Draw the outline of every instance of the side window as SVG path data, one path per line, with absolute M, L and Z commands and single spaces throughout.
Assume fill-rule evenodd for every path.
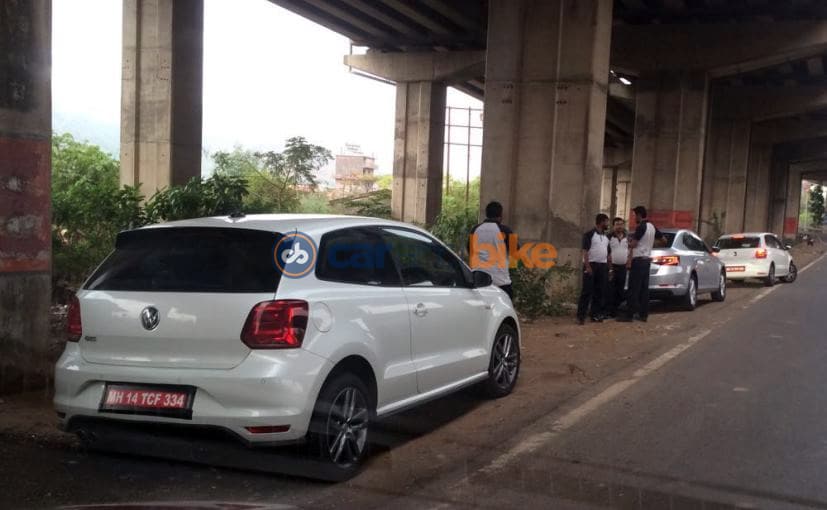
M 781 244 L 775 236 L 767 236 L 765 237 L 766 243 L 768 248 L 783 249 L 782 245 Z
M 376 286 L 401 286 L 399 274 L 390 254 L 388 247 L 377 232 L 367 228 L 349 228 L 326 233 L 320 241 L 319 256 L 316 267 L 316 277 L 321 280 Z
M 415 231 L 388 227 L 382 229 L 384 237 L 402 277 L 402 281 L 404 286 L 435 287 L 468 287 L 469 277 L 458 258 L 440 244 L 426 236 Z
M 702 252 L 706 251 L 703 241 L 688 233 L 683 233 L 683 243 L 688 250 L 695 251 L 700 251 Z

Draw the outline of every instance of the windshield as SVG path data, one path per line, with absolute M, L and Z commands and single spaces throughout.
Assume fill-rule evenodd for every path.
M 716 244 L 716 247 L 722 250 L 756 248 L 760 246 L 760 238 L 757 236 L 746 236 L 742 237 L 724 237 L 719 239 Z
M 273 248 L 278 236 L 269 232 L 234 228 L 157 228 L 131 231 L 119 234 L 114 251 L 91 277 L 85 288 L 89 290 L 136 291 L 214 292 L 264 292 L 275 291 L 280 277 L 272 261 Z

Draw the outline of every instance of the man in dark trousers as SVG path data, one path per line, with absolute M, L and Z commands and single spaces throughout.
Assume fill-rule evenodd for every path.
M 628 242 L 629 250 L 629 256 L 626 267 L 629 271 L 629 286 L 627 298 L 628 306 L 628 313 L 617 320 L 624 322 L 630 322 L 634 320 L 647 321 L 649 308 L 649 281 L 651 254 L 656 238 L 663 237 L 652 223 L 647 220 L 647 212 L 645 206 L 638 206 L 633 209 L 637 223 L 637 227 Z
M 472 267 L 472 269 L 479 269 L 489 274 L 492 278 L 493 284 L 501 288 L 513 300 L 513 291 L 508 262 L 509 244 L 514 241 L 512 237 L 513 231 L 507 226 L 502 224 L 503 216 L 503 207 L 499 202 L 493 201 L 486 206 L 486 220 L 472 228 L 469 238 L 469 254 L 471 261 L 477 260 L 483 263 L 478 267 Z M 487 262 L 497 254 L 482 250 L 478 253 L 473 253 L 475 244 L 492 247 L 497 251 L 506 255 L 505 260 L 500 263 L 492 264 Z
M 619 307 L 626 298 L 626 291 L 625 287 L 627 274 L 626 265 L 628 258 L 628 237 L 626 232 L 624 219 L 619 217 L 615 217 L 612 222 L 612 231 L 609 237 L 610 265 L 610 280 L 609 315 L 616 318 Z
M 584 324 L 586 315 L 589 310 L 592 322 L 601 322 L 605 319 L 604 308 L 607 291 L 608 279 L 609 241 L 606 235 L 609 219 L 607 215 L 601 213 L 596 216 L 595 227 L 584 234 L 582 240 L 583 274 L 583 279 L 577 314 L 578 324 Z

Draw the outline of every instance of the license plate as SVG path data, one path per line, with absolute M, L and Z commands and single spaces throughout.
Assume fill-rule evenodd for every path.
M 745 266 L 727 266 L 726 269 L 727 272 L 744 272 L 745 270 Z
M 106 383 L 99 411 L 106 412 L 128 414 L 135 414 L 192 419 L 192 407 L 195 391 L 193 387 L 179 386 L 148 386 L 118 383 Z

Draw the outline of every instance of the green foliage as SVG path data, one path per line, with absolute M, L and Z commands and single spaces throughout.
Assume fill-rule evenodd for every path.
M 297 212 L 302 213 L 325 214 L 331 214 L 333 211 L 328 199 L 323 193 L 307 193 L 301 197 L 299 206 Z
M 821 226 L 825 213 L 825 208 L 824 191 L 821 185 L 816 185 L 811 187 L 809 191 L 808 208 L 807 207 L 809 213 L 812 226 L 817 227 Z
M 182 186 L 173 186 L 159 191 L 146 203 L 145 212 L 146 223 L 151 223 L 209 216 L 226 215 L 243 211 L 243 198 L 247 193 L 247 183 L 243 177 L 235 175 L 223 175 L 217 174 L 207 179 L 199 177 L 192 178 L 188 183 Z
M 375 184 L 378 189 L 391 189 L 392 183 L 393 178 L 391 174 L 386 174 L 382 175 L 376 176 Z
M 471 230 L 479 221 L 480 199 L 480 179 L 476 178 L 470 182 L 468 189 L 468 199 L 466 203 L 466 182 L 453 180 L 451 185 L 444 190 L 442 209 L 430 230 L 434 235 L 440 239 L 458 254 L 467 259 L 468 253 L 468 237 Z
M 52 139 L 52 226 L 53 276 L 56 281 L 62 280 L 76 282 L 80 280 L 104 258 L 113 245 L 117 232 L 143 223 L 141 204 L 142 197 L 137 187 L 119 186 L 119 162 L 97 146 L 75 140 L 70 134 L 55 134 Z
M 567 313 L 566 304 L 574 301 L 574 289 L 568 285 L 576 271 L 568 264 L 545 269 L 527 268 L 521 262 L 517 268 L 512 268 L 510 272 L 514 294 L 514 305 L 521 317 L 530 321 L 545 315 L 563 315 Z
M 212 155 L 216 175 L 237 176 L 246 179 L 248 192 L 244 201 L 245 212 L 255 213 L 278 212 L 295 212 L 301 207 L 303 188 L 312 191 L 317 188 L 316 172 L 332 158 L 332 153 L 324 147 L 308 143 L 303 137 L 294 137 L 287 140 L 285 148 L 282 152 L 269 151 L 255 152 L 236 147 L 232 152 L 217 152 Z
M 346 214 L 389 219 L 391 218 L 391 189 L 379 189 L 379 190 L 360 195 L 339 199 L 333 202 Z

